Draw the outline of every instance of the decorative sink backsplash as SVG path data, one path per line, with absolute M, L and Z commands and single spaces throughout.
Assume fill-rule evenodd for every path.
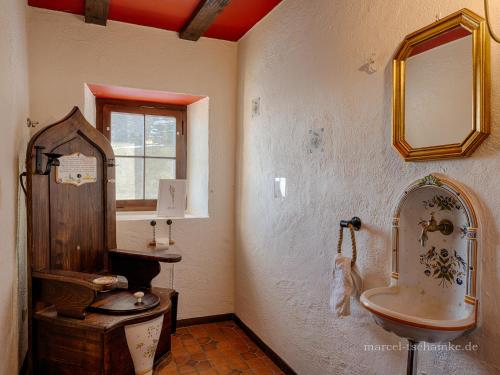
M 432 175 L 421 180 L 407 190 L 398 207 L 399 217 L 395 216 L 394 222 L 397 241 L 394 245 L 396 252 L 397 260 L 393 272 L 397 275 L 400 285 L 416 287 L 420 294 L 438 298 L 451 304 L 461 306 L 464 302 L 464 295 L 472 293 L 475 297 L 475 267 L 476 250 L 470 240 L 475 239 L 476 229 L 472 223 L 475 217 L 468 199 L 463 192 Z M 468 259 L 471 263 L 469 271 L 467 267 Z
M 439 285 L 443 287 L 449 287 L 455 285 L 463 285 L 463 282 L 466 270 L 466 265 L 464 259 L 466 256 L 466 243 L 464 233 L 467 229 L 467 219 L 462 206 L 454 197 L 447 193 L 437 191 L 433 187 L 422 191 L 422 197 L 431 197 L 427 199 L 423 199 L 421 209 L 415 207 L 415 214 L 408 211 L 413 209 L 412 204 L 406 204 L 409 206 L 408 210 L 405 208 L 402 213 L 409 222 L 409 228 L 411 232 L 411 221 L 416 213 L 421 213 L 423 216 L 440 219 L 441 221 L 446 220 L 453 225 L 454 230 L 451 234 L 446 235 L 438 231 L 433 234 L 430 241 L 424 244 L 425 251 L 420 253 L 420 262 L 425 268 L 423 271 L 426 276 L 439 281 Z M 419 224 L 424 221 L 420 220 Z M 418 205 L 418 201 L 414 202 Z
M 465 276 L 466 266 L 465 262 L 461 256 L 457 254 L 456 249 L 452 256 L 447 249 L 443 248 L 438 251 L 435 246 L 432 246 L 430 250 L 420 256 L 420 263 L 425 265 L 425 275 L 439 280 L 439 286 L 447 287 L 455 282 L 458 285 L 462 285 L 464 276 Z

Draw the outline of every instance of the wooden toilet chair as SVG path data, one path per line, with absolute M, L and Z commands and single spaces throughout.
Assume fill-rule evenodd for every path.
M 28 145 L 26 164 L 28 235 L 28 254 L 30 269 L 29 287 L 30 293 L 30 346 L 29 355 L 31 372 L 35 374 L 93 374 L 134 375 L 134 367 L 125 336 L 124 326 L 143 322 L 163 316 L 163 324 L 155 356 L 155 367 L 165 363 L 170 353 L 170 335 L 175 329 L 178 292 L 171 289 L 151 287 L 151 280 L 160 273 L 160 262 L 175 263 L 181 260 L 180 256 L 165 252 L 116 250 L 115 165 L 114 155 L 110 142 L 86 120 L 76 106 L 67 117 L 35 134 Z M 138 292 L 145 293 L 140 302 Z

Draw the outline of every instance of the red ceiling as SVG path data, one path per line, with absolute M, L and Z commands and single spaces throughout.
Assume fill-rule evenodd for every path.
M 205 96 L 192 95 L 152 90 L 139 89 L 97 84 L 89 84 L 87 85 L 96 98 L 101 98 L 130 100 L 145 101 L 165 104 L 188 105 L 193 103 L 205 97 Z
M 174 31 L 179 31 L 202 0 L 110 0 L 109 13 L 109 19 L 119 21 Z M 208 37 L 233 41 L 237 41 L 261 19 L 273 9 L 282 0 L 231 0 L 204 35 Z M 28 0 L 28 4 L 32 6 L 84 15 L 84 0 Z

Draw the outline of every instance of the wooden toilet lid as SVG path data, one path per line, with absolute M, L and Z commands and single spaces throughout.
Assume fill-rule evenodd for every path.
M 94 311 L 106 314 L 132 314 L 151 309 L 159 305 L 160 299 L 158 296 L 146 290 L 140 290 L 144 295 L 142 298 L 142 303 L 138 304 L 134 293 L 138 291 L 138 290 L 116 290 L 98 294 L 94 303 L 90 305 L 90 309 Z

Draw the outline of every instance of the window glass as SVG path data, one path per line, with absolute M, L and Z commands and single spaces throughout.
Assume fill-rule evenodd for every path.
M 167 159 L 147 158 L 145 163 L 146 169 L 145 192 L 145 199 L 157 199 L 159 182 L 159 179 L 175 179 L 176 175 L 176 163 L 175 159 Z
M 115 155 L 124 156 L 144 156 L 144 115 L 140 114 L 123 113 L 117 112 L 111 112 L 111 142 Z
M 175 158 L 176 156 L 176 118 L 167 116 L 159 116 L 145 115 L 145 121 L 146 125 L 145 130 L 145 138 L 146 156 L 170 157 Z
M 116 157 L 116 200 L 131 200 L 144 199 L 144 158 L 126 157 Z

